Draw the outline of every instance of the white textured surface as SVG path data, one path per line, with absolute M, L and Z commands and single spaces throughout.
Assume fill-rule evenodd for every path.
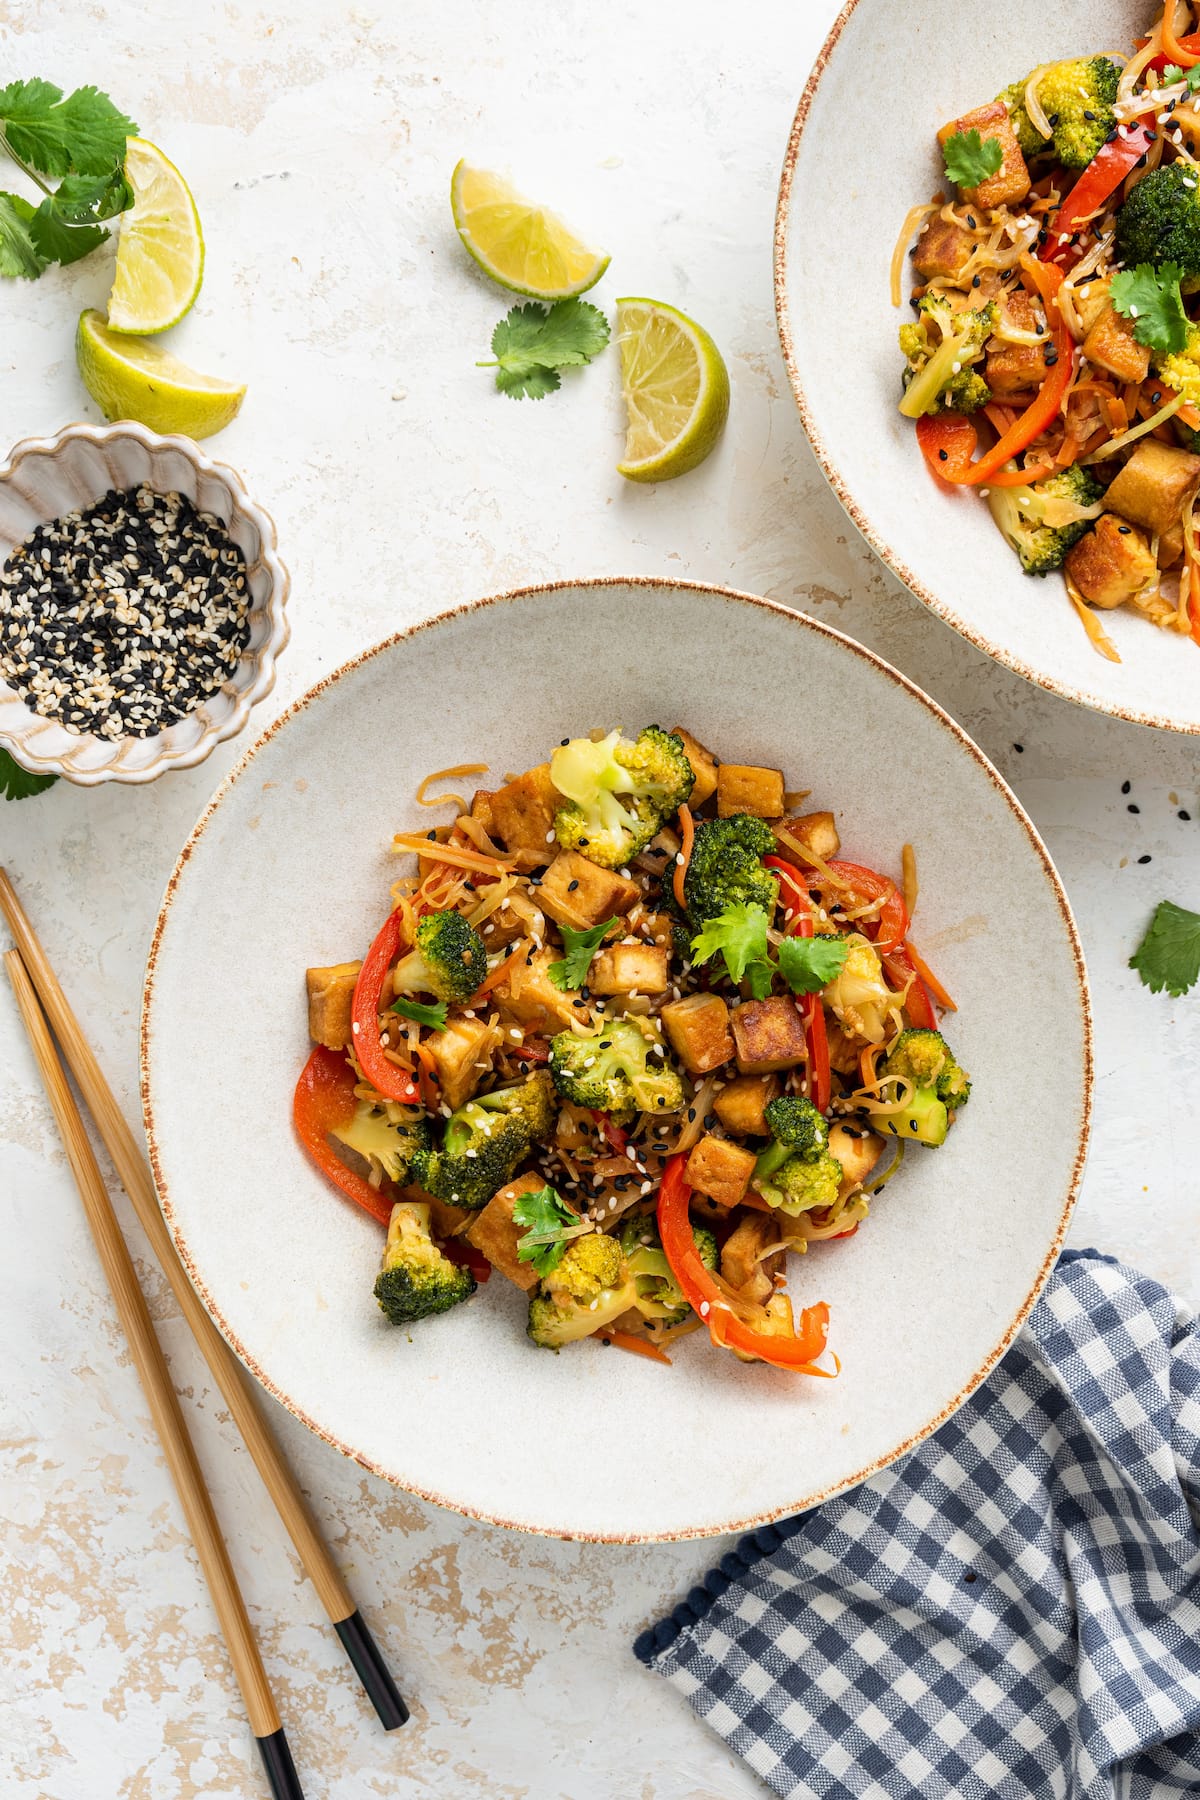
M 653 571 L 729 582 L 814 611 L 895 659 L 968 727 L 1013 783 L 1045 835 L 1074 900 L 1097 998 L 1098 1127 L 1074 1237 L 1126 1256 L 1200 1300 L 1192 1158 L 1200 1002 L 1150 997 L 1123 965 L 1156 899 L 1200 897 L 1195 746 L 1071 710 L 997 669 L 908 598 L 860 544 L 814 469 L 782 374 L 771 313 L 770 238 L 778 164 L 799 88 L 834 8 L 820 3 L 669 4 L 499 14 L 482 30 L 468 0 L 411 8 L 133 6 L 21 0 L 0 14 L 0 66 L 109 88 L 193 180 L 209 236 L 209 279 L 176 345 L 199 364 L 251 378 L 244 415 L 212 447 L 240 467 L 274 513 L 293 580 L 293 637 L 270 708 L 392 626 L 480 592 L 549 576 Z M 392 1740 L 375 1731 L 157 1277 L 147 1279 L 312 1800 L 748 1800 L 763 1790 L 629 1655 L 628 1639 L 704 1569 L 721 1545 L 623 1550 L 515 1538 L 407 1500 L 343 1462 L 275 1410 L 282 1437 L 414 1705 L 414 1723 Z M 90 1249 L 78 1240 L 79 1208 L 11 1008 L 0 998 L 3 1394 L 6 1648 L 0 1696 L 0 1789 L 23 1800 L 231 1800 L 264 1794 L 209 1608 Z M 612 358 L 536 408 L 495 397 L 473 366 L 505 301 L 463 264 L 444 200 L 456 156 L 498 150 L 615 252 L 598 298 L 647 291 L 692 309 L 727 351 L 735 394 L 728 436 L 704 470 L 660 490 L 625 490 L 611 469 L 620 440 Z M 138 792 L 56 790 L 0 814 L 0 846 L 131 1116 L 136 1116 L 135 1039 L 140 971 L 155 907 L 176 849 L 235 750 L 224 746 L 205 767 Z M 84 417 L 70 339 L 77 309 L 104 299 L 103 259 L 0 294 L 0 389 L 6 441 Z M 1013 957 L 1038 957 L 1015 919 Z

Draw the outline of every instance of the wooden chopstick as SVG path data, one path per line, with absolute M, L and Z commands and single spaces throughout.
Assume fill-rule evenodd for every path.
M 162 1350 L 157 1340 L 137 1277 L 78 1110 L 19 951 L 5 953 L 5 966 L 67 1154 L 84 1209 L 183 1509 L 220 1624 L 275 1800 L 303 1800 L 302 1792 L 252 1629 Z
M 378 1648 L 315 1523 L 293 1475 L 250 1392 L 236 1358 L 212 1322 L 182 1266 L 161 1213 L 151 1172 L 70 1006 L 5 870 L 0 866 L 0 906 L 47 1017 L 146 1236 L 307 1572 L 350 1660 L 386 1731 L 405 1724 L 410 1715 Z

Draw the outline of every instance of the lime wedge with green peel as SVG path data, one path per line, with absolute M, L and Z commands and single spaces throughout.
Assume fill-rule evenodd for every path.
M 500 284 L 520 294 L 547 301 L 577 296 L 596 284 L 609 266 L 609 255 L 585 244 L 554 214 L 527 201 L 501 175 L 473 168 L 461 160 L 452 175 L 451 200 L 454 222 L 468 252 L 485 272 Z
M 122 215 L 114 282 L 107 309 L 109 326 L 115 331 L 145 335 L 163 332 L 188 313 L 200 290 L 204 264 L 204 243 L 199 215 L 188 186 L 174 165 L 152 144 L 137 138 L 128 140 L 124 171 L 134 191 L 134 205 Z
M 617 300 L 616 330 L 627 415 L 625 455 L 617 470 L 630 480 L 648 483 L 674 478 L 696 467 L 710 454 L 724 426 L 729 408 L 730 390 L 727 368 L 711 336 L 676 308 L 644 298 L 628 297 Z
M 87 390 L 109 420 L 132 419 L 162 433 L 179 433 L 198 439 L 211 436 L 229 424 L 239 411 L 247 388 L 195 372 L 159 345 L 110 331 L 99 311 L 88 309 L 80 315 L 76 343 L 77 364 Z

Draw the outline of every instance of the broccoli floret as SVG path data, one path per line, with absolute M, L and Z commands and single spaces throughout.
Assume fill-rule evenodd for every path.
M 665 1114 L 680 1111 L 686 1101 L 681 1077 L 663 1054 L 650 1055 L 653 1043 L 630 1018 L 611 1021 L 595 1034 L 560 1033 L 551 1040 L 549 1066 L 557 1093 L 577 1105 L 629 1117 L 638 1112 Z
M 768 1102 L 764 1108 L 764 1117 L 776 1147 L 788 1154 L 797 1154 L 814 1161 L 828 1148 L 829 1130 L 825 1117 L 811 1100 L 797 1095 L 780 1095 Z M 769 1150 L 763 1154 L 769 1158 L 773 1152 Z M 781 1154 L 775 1166 L 784 1159 Z
M 1168 261 L 1180 265 L 1186 277 L 1200 276 L 1200 205 L 1195 172 L 1182 161 L 1151 171 L 1139 181 L 1118 213 L 1116 225 L 1116 253 L 1122 265 L 1132 269 L 1145 263 L 1157 268 Z
M 654 1214 L 640 1214 L 625 1218 L 620 1235 L 621 1248 L 636 1290 L 635 1306 L 643 1318 L 671 1326 L 684 1322 L 693 1311 L 683 1296 L 663 1250 Z M 718 1266 L 718 1251 L 715 1237 L 709 1228 L 692 1223 L 693 1240 L 704 1267 L 715 1272 Z
M 771 916 L 778 900 L 778 881 L 762 864 L 761 859 L 779 849 L 769 823 L 755 815 L 738 814 L 729 817 L 697 822 L 693 846 L 684 881 L 685 904 L 689 918 L 697 928 L 737 904 L 758 904 Z
M 1200 402 L 1200 326 L 1189 326 L 1188 341 L 1184 350 L 1165 355 L 1155 355 L 1154 360 L 1156 372 L 1165 385 L 1183 396 L 1188 403 L 1195 405 Z
M 1073 545 L 1086 533 L 1092 520 L 1099 515 L 1103 488 L 1090 471 L 1077 463 L 1030 487 L 990 487 L 987 501 L 998 527 L 1017 554 L 1026 574 L 1043 575 L 1060 568 Z
M 555 814 L 555 833 L 560 846 L 578 851 L 600 866 L 618 869 L 650 843 L 663 824 L 690 797 L 695 777 L 681 738 L 650 725 L 631 743 L 614 730 L 597 743 L 588 738 L 574 739 L 554 751 L 550 764 L 551 781 L 567 801 Z
M 900 1033 L 884 1064 L 881 1076 L 902 1079 L 912 1087 L 901 1112 L 867 1113 L 875 1127 L 894 1136 L 914 1139 L 935 1148 L 943 1143 L 947 1134 L 950 1114 L 967 1103 L 972 1084 L 939 1031 L 913 1028 Z
M 418 992 L 431 993 L 442 1002 L 462 1002 L 477 990 L 487 971 L 486 948 L 479 934 L 459 912 L 449 910 L 425 914 L 417 923 L 415 948 L 399 961 L 392 972 L 393 990 L 399 994 Z
M 1008 106 L 1020 147 L 1027 158 L 1050 154 L 1067 169 L 1080 170 L 1093 160 L 1117 124 L 1114 109 L 1121 69 L 1106 57 L 1068 59 L 1051 66 L 1040 75 L 1037 85 L 1037 99 L 1052 129 L 1052 138 L 1045 139 L 1029 118 L 1024 101 L 1026 81 L 1015 82 L 998 97 Z
M 1200 455 L 1200 431 L 1185 426 L 1176 418 L 1176 435 L 1180 445 L 1194 455 Z
M 534 1143 L 548 1138 L 553 1124 L 555 1105 L 552 1080 L 546 1071 L 539 1071 L 522 1084 L 493 1091 L 467 1103 L 447 1121 L 441 1149 L 417 1151 L 412 1158 L 410 1175 L 424 1190 L 447 1203 L 477 1210 L 512 1179 L 517 1167 Z
M 528 1336 L 539 1346 L 555 1350 L 604 1328 L 635 1304 L 636 1290 L 615 1238 L 596 1233 L 572 1241 L 556 1268 L 529 1298 Z
M 752 1186 L 772 1206 L 792 1215 L 835 1204 L 843 1178 L 842 1164 L 828 1151 L 829 1131 L 825 1118 L 811 1101 L 798 1096 L 780 1096 L 768 1103 L 763 1112 L 774 1141 L 757 1158 Z
M 429 1148 L 432 1133 L 428 1120 L 421 1115 L 390 1104 L 380 1111 L 365 1102 L 359 1102 L 352 1120 L 332 1131 L 331 1135 L 360 1156 L 377 1162 L 388 1177 L 398 1183 L 404 1183 L 416 1152 Z
M 400 1202 L 392 1210 L 384 1256 L 373 1294 L 391 1324 L 402 1325 L 445 1311 L 469 1298 L 477 1286 L 471 1271 L 452 1262 L 435 1244 L 430 1227 L 430 1208 L 423 1203 Z
M 982 358 L 986 341 L 996 326 L 997 312 L 995 300 L 980 309 L 955 308 L 945 295 L 931 292 L 919 302 L 919 321 L 900 327 L 901 347 L 908 360 L 900 412 L 910 419 L 943 410 L 971 410 L 991 397 L 980 377 L 978 385 L 961 377 L 971 375 L 970 365 Z M 947 398 L 948 390 L 953 390 L 954 407 Z M 965 399 L 967 406 L 956 404 Z

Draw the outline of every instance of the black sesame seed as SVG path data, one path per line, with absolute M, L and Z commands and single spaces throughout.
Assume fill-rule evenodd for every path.
M 1048 121 L 1052 127 L 1056 127 L 1060 121 L 1060 115 L 1056 113 L 1057 114 L 1047 115 Z
M 1121 535 L 1127 535 L 1131 534 L 1131 527 L 1124 525 L 1118 526 L 1118 533 Z
M 918 1121 L 914 1119 L 909 1119 L 909 1128 L 915 1133 L 918 1129 Z
M 1020 754 L 1024 754 L 1024 746 L 1020 743 L 1014 743 L 1013 748 L 1016 753 Z
M 1190 822 L 1191 816 L 1188 810 L 1180 809 L 1177 815 L 1179 819 L 1185 822 Z
M 1127 811 L 1132 814 L 1140 814 L 1140 808 L 1138 804 L 1130 802 L 1127 806 Z
M 1127 779 L 1121 784 L 1121 791 L 1122 795 L 1128 795 L 1131 791 L 1131 781 Z
M 970 229 L 973 230 L 977 229 L 977 221 L 972 215 L 968 215 L 967 223 Z
M 1137 859 L 1137 860 L 1140 865 L 1144 865 L 1149 864 L 1152 860 L 1151 854 L 1144 854 Z
M 981 285 L 981 275 L 977 274 L 972 278 L 972 287 L 978 289 Z
M 939 459 L 944 462 L 948 460 L 948 452 L 944 449 L 940 449 L 938 453 Z
M 1085 110 L 1083 114 L 1084 119 L 1090 122 L 1095 120 L 1096 115 L 1093 111 Z
M 577 890 L 579 886 L 579 882 L 576 878 L 568 884 L 568 890 L 569 892 Z

